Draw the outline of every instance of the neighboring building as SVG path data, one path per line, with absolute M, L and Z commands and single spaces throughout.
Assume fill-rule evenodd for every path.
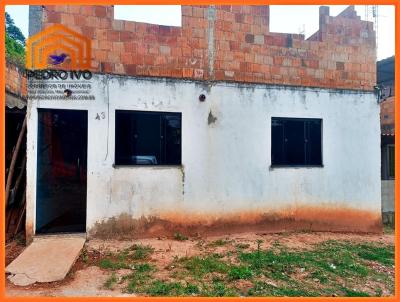
M 11 157 L 17 141 L 19 132 L 26 114 L 27 83 L 26 78 L 21 70 L 21 67 L 7 60 L 6 65 L 5 99 L 6 127 L 5 126 L 6 134 L 6 168 L 10 166 Z
M 6 74 L 5 91 L 5 163 L 6 197 L 5 201 L 6 217 L 5 229 L 6 233 L 6 240 L 12 239 L 19 230 L 24 229 L 25 197 L 26 143 L 26 123 L 24 123 L 26 114 L 27 82 L 21 67 L 17 65 L 7 58 L 5 69 Z
M 30 6 L 30 35 L 59 23 L 82 34 L 80 45 L 88 38 L 92 43 L 90 62 L 94 77 L 88 81 L 93 99 L 60 99 L 56 96 L 39 100 L 31 98 L 28 108 L 27 238 L 37 233 L 86 232 L 90 236 L 160 236 L 180 232 L 188 235 L 249 230 L 255 231 L 310 230 L 381 232 L 380 139 L 379 106 L 374 91 L 376 80 L 376 60 L 375 37 L 372 23 L 360 20 L 352 5 L 336 17 L 329 16 L 329 7 L 320 7 L 319 31 L 305 41 L 303 35 L 269 32 L 269 6 L 182 6 L 182 27 L 163 26 L 113 19 L 113 6 L 45 6 Z M 70 48 L 59 46 L 58 58 Z M 64 94 L 73 96 L 79 92 L 65 90 Z M 74 56 L 65 66 L 74 65 Z M 65 82 L 57 80 L 54 85 Z
M 391 57 L 377 62 L 377 83 L 381 90 L 380 97 L 381 98 L 380 102 L 381 112 L 380 116 L 381 120 L 381 157 L 382 195 L 382 207 L 383 221 L 385 224 L 394 225 L 394 188 L 395 166 L 395 95 L 395 88 L 394 81 L 395 77 L 394 68 L 394 57 Z

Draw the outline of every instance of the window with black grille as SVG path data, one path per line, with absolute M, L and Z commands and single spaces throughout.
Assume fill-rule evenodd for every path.
M 181 165 L 181 113 L 159 112 L 116 110 L 115 117 L 116 121 L 115 136 L 115 165 Z
M 302 118 L 290 118 L 272 117 L 271 122 L 271 162 L 272 166 L 322 166 L 322 119 L 316 119 L 312 118 L 308 119 Z

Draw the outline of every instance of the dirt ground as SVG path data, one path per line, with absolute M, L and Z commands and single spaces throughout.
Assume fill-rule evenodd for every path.
M 343 242 L 360 243 L 375 243 L 385 245 L 394 245 L 394 234 L 360 234 L 317 232 L 312 233 L 296 233 L 262 234 L 251 233 L 233 234 L 225 236 L 216 236 L 204 238 L 170 239 L 165 238 L 143 239 L 132 241 L 104 240 L 93 239 L 88 241 L 81 255 L 65 279 L 59 282 L 36 284 L 25 287 L 18 287 L 6 280 L 6 296 L 135 296 L 135 293 L 129 293 L 117 284 L 111 288 L 105 285 L 110 278 L 111 272 L 98 265 L 99 261 L 106 256 L 128 248 L 134 244 L 139 244 L 145 246 L 151 246 L 154 250 L 148 262 L 157 268 L 154 277 L 158 279 L 169 279 L 169 272 L 166 268 L 171 265 L 175 259 L 203 255 L 210 252 L 211 245 L 213 254 L 224 254 L 232 252 L 240 245 L 252 251 L 256 250 L 261 241 L 263 249 L 269 249 L 278 243 L 290 250 L 312 250 L 316 244 L 332 240 Z M 17 255 L 21 253 L 24 247 L 16 242 L 6 244 L 6 264 L 10 263 Z M 113 271 L 117 279 L 133 271 L 126 268 Z M 394 267 L 377 268 L 394 278 Z M 246 286 L 246 280 L 239 280 L 241 286 Z M 216 242 L 227 242 L 235 244 L 212 244 Z M 390 295 L 390 292 L 383 290 L 383 295 Z

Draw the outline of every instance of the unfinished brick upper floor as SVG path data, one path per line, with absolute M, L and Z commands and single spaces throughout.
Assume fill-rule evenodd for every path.
M 319 30 L 306 41 L 304 35 L 294 34 L 273 33 L 269 31 L 269 6 L 182 6 L 182 27 L 156 25 L 122 20 L 115 20 L 113 6 L 50 6 L 46 4 L 43 8 L 42 21 L 42 28 L 59 23 L 79 32 L 92 39 L 92 69 L 97 72 L 143 76 L 171 77 L 213 81 L 229 81 L 307 86 L 364 90 L 372 90 L 376 82 L 376 59 L 375 36 L 372 22 L 362 21 L 351 5 L 336 17 L 329 16 L 329 7 L 320 7 Z

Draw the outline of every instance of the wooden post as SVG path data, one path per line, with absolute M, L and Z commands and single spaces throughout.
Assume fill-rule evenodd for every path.
M 26 162 L 27 158 L 25 153 L 23 160 L 20 173 L 19 174 L 16 180 L 15 184 L 13 188 L 13 190 L 15 194 L 17 193 L 21 182 L 23 177 L 26 166 Z
M 23 176 L 26 165 L 26 160 L 27 158 L 25 154 L 21 168 L 21 170 L 18 176 L 14 186 L 13 189 L 15 195 L 14 196 L 17 194 L 20 183 L 21 183 L 22 177 Z M 12 214 L 12 208 L 10 208 L 6 216 L 6 233 L 8 232 L 10 224 L 10 222 Z M 22 198 L 22 203 L 25 199 L 25 197 L 23 196 Z M 25 188 L 24 191 L 23 195 L 24 195 L 25 195 Z
M 10 165 L 9 171 L 7 177 L 5 195 L 5 206 L 9 205 L 8 204 L 8 199 L 11 185 L 12 177 L 13 179 L 14 170 L 19 151 L 20 148 L 22 143 L 22 140 L 24 136 L 26 128 L 27 120 L 27 115 L 25 115 L 24 121 L 20 132 L 12 158 Z
M 23 208 L 21 212 L 16 226 L 14 232 L 13 236 L 14 238 L 17 234 L 21 225 L 22 219 L 26 210 L 26 192 L 24 192 L 23 197 Z

